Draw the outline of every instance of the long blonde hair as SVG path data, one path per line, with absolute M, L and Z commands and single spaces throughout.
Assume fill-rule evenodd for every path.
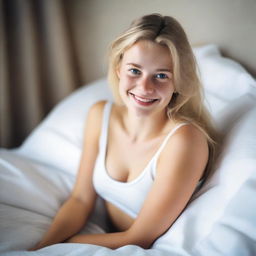
M 182 121 L 189 122 L 195 125 L 204 133 L 207 138 L 209 147 L 209 158 L 207 167 L 205 171 L 205 176 L 209 175 L 214 157 L 215 147 L 215 130 L 212 124 L 210 116 L 203 103 L 203 92 L 201 83 L 198 74 L 198 70 L 195 58 L 193 52 L 186 35 L 183 29 L 177 20 L 169 16 L 163 16 L 159 14 L 150 14 L 135 20 L 127 30 L 112 42 L 109 53 L 109 59 L 108 80 L 112 90 L 115 99 L 117 103 L 122 103 L 118 90 L 119 79 L 117 74 L 117 70 L 121 62 L 124 52 L 140 40 L 147 40 L 169 47 L 173 65 L 173 72 L 175 92 L 167 108 L 167 113 L 168 117 L 175 121 Z

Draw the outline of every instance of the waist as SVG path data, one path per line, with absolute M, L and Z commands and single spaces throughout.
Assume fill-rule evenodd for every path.
M 134 218 L 130 216 L 119 208 L 117 207 L 113 204 L 107 201 L 105 201 L 106 208 L 112 227 L 113 225 L 113 230 L 119 232 L 124 231 L 130 228 L 134 221 Z

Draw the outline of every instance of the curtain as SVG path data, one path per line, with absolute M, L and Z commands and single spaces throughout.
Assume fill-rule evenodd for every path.
M 74 45 L 66 1 L 56 0 L 0 0 L 0 147 L 11 148 L 19 146 L 22 142 L 54 106 L 58 102 L 73 91 L 79 85 L 81 85 L 80 76 L 78 71 L 76 53 Z

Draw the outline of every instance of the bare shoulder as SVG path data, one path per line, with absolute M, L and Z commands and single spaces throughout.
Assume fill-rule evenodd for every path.
M 108 101 L 100 101 L 98 102 L 97 102 L 90 107 L 92 108 L 90 108 L 88 113 L 88 117 L 98 119 L 96 118 L 100 118 L 102 115 L 103 110 L 105 105 L 107 102 Z
M 208 148 L 208 145 L 206 135 L 196 126 L 192 124 L 186 124 L 177 129 L 171 139 L 172 141 L 172 143 L 177 143 L 181 145 L 182 146 L 199 146 L 204 148 L 204 147 Z
M 86 127 L 90 126 L 91 123 L 96 129 L 96 127 L 100 128 L 99 124 L 101 123 L 103 110 L 106 103 L 106 101 L 99 101 L 92 105 L 88 112 L 87 118 L 86 121 Z
M 91 106 L 88 112 L 84 127 L 84 143 L 89 142 L 92 144 L 94 142 L 97 146 L 97 141 L 99 137 L 99 135 L 101 131 L 102 122 L 103 110 L 106 103 L 106 101 L 99 101 Z
M 173 162 L 172 166 L 178 170 L 183 169 L 185 173 L 189 170 L 193 170 L 193 172 L 197 171 L 199 175 L 203 173 L 205 167 L 208 161 L 209 153 L 208 144 L 206 136 L 199 128 L 192 124 L 187 124 L 179 127 L 171 137 L 168 142 L 166 146 L 161 154 L 160 161 L 160 166 L 166 169 L 166 166 L 170 165 L 170 160 Z

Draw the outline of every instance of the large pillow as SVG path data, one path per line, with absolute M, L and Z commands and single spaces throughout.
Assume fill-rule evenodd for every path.
M 212 44 L 201 47 L 198 47 L 193 49 L 198 65 L 199 69 L 199 73 L 204 87 L 205 95 L 205 102 L 210 112 L 215 120 L 218 120 L 218 116 L 221 111 L 230 104 L 233 100 L 237 99 L 243 95 L 256 91 L 256 82 L 254 78 L 246 71 L 244 67 L 237 62 L 229 58 L 226 58 L 222 56 L 218 47 L 218 46 Z
M 52 166 L 59 169 L 64 170 L 72 174 L 76 174 L 78 167 L 80 157 L 83 138 L 83 129 L 85 122 L 87 113 L 90 107 L 96 102 L 102 100 L 111 100 L 112 98 L 106 79 L 101 79 L 79 89 L 58 104 L 47 117 L 32 133 L 25 141 L 21 147 L 15 151 L 32 159 Z
M 217 45 L 208 45 L 203 47 L 193 48 L 193 49 L 199 68 L 199 72 L 206 92 L 210 92 L 219 97 L 226 100 L 231 101 L 250 91 L 252 87 L 256 88 L 256 83 L 252 76 L 246 71 L 244 67 L 237 62 L 229 58 L 226 58 L 222 56 L 219 49 Z

